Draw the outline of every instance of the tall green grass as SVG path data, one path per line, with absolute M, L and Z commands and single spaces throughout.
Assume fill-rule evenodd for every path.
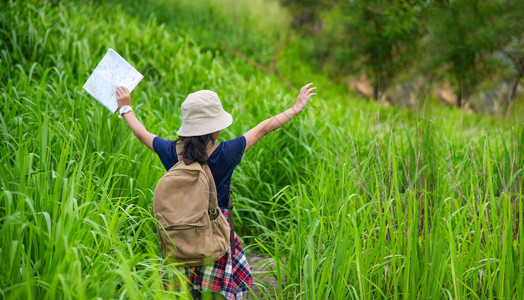
M 474 142 L 460 133 L 449 137 L 432 131 L 428 123 L 424 129 L 389 129 L 382 137 L 375 135 L 373 127 L 368 127 L 369 142 L 349 131 L 339 130 L 340 140 L 347 139 L 347 145 L 318 145 L 322 157 L 310 166 L 304 180 L 283 192 L 271 207 L 269 215 L 275 225 L 276 230 L 266 230 L 266 235 L 275 240 L 275 246 L 266 250 L 283 264 L 280 270 L 289 284 L 282 283 L 287 296 L 300 295 L 307 299 L 348 297 L 355 298 L 489 298 L 518 298 L 522 296 L 522 224 L 522 156 L 523 128 L 510 130 L 507 137 L 486 134 L 480 142 Z
M 161 270 L 171 277 L 181 276 L 172 265 L 163 266 L 151 206 L 154 187 L 164 170 L 159 160 L 134 137 L 126 125 L 82 91 L 81 87 L 109 46 L 115 49 L 146 76 L 132 95 L 135 112 L 150 131 L 165 138 L 173 138 L 181 122 L 179 106 L 189 91 L 207 88 L 217 91 L 226 109 L 236 118 L 233 125 L 223 133 L 223 140 L 239 136 L 253 126 L 293 104 L 295 96 L 278 78 L 268 75 L 223 50 L 222 45 L 210 37 L 219 37 L 227 44 L 254 56 L 247 45 L 257 45 L 266 57 L 278 41 L 289 38 L 289 48 L 282 54 L 280 66 L 295 86 L 314 80 L 319 88 L 319 96 L 312 101 L 304 113 L 248 151 L 233 178 L 236 227 L 247 249 L 273 257 L 277 288 L 259 282 L 263 298 L 342 299 L 523 298 L 524 237 L 523 204 L 524 128 L 521 122 L 506 122 L 437 106 L 416 112 L 379 107 L 374 103 L 356 100 L 300 59 L 300 43 L 293 44 L 293 33 L 285 29 L 286 13 L 272 3 L 267 13 L 275 18 L 260 18 L 256 9 L 267 4 L 257 0 L 252 6 L 241 4 L 232 13 L 212 1 L 183 2 L 91 2 L 51 3 L 8 1 L 0 13 L 0 162 L 0 298 L 14 299 L 98 298 L 170 298 L 187 296 L 186 290 L 163 289 Z

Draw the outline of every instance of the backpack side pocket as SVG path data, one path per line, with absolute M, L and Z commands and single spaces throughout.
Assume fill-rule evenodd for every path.
M 206 211 L 178 211 L 176 212 L 165 212 L 157 213 L 156 217 L 161 223 L 163 228 L 159 228 L 159 233 L 163 247 L 166 256 L 173 256 L 176 262 L 181 262 L 202 260 L 211 255 L 209 246 L 212 240 L 209 218 Z
M 216 245 L 213 250 L 213 256 L 214 260 L 220 259 L 227 251 L 229 246 L 230 236 L 230 229 L 229 225 L 227 221 L 222 213 L 220 213 L 217 218 L 211 221 L 211 226 L 213 234 L 213 240 Z

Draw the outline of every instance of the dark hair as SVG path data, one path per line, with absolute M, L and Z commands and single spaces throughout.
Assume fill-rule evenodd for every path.
M 199 136 L 185 137 L 181 137 L 175 142 L 182 141 L 184 144 L 182 155 L 185 164 L 188 165 L 197 160 L 200 164 L 207 164 L 208 156 L 206 150 L 208 145 L 210 141 L 214 142 L 212 138 L 212 134 L 206 134 L 208 135 Z

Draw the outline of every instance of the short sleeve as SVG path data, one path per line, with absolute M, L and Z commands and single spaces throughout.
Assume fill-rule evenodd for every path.
M 175 143 L 172 141 L 166 140 L 158 136 L 153 139 L 153 148 L 159 157 L 166 170 L 168 170 L 178 162 L 176 151 Z
M 240 162 L 244 153 L 246 145 L 246 140 L 244 136 L 239 137 L 228 141 L 222 142 L 222 153 L 224 156 L 233 167 L 237 166 Z

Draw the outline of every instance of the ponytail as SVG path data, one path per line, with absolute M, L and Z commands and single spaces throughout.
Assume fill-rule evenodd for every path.
M 185 137 L 181 137 L 176 141 L 182 141 L 184 144 L 182 155 L 184 163 L 188 165 L 195 161 L 196 161 L 203 165 L 208 163 L 207 162 L 208 157 L 207 152 L 207 146 L 212 139 L 212 134 L 206 134 L 208 135 L 199 136 Z

